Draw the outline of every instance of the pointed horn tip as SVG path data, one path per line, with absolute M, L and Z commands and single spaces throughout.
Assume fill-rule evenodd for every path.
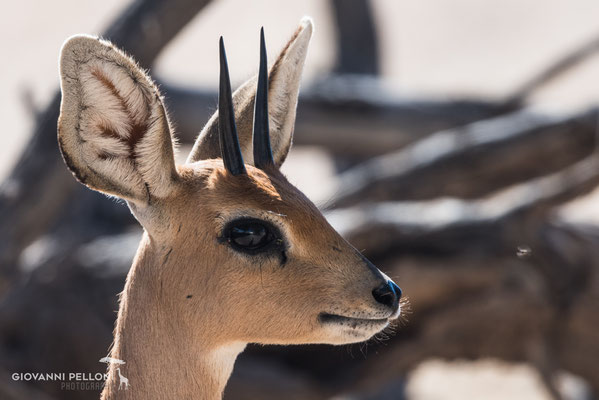
M 260 38 L 260 45 L 261 51 L 265 51 L 265 45 L 266 47 L 265 40 L 264 29 L 262 28 L 261 27 Z
M 314 29 L 314 25 L 312 17 L 308 16 L 304 16 L 300 21 L 300 27 L 304 30 L 306 30 L 310 32 L 311 33 Z
M 254 145 L 253 151 L 254 157 L 254 165 L 261 169 L 274 164 L 270 142 L 268 116 L 268 73 L 266 47 L 263 26 L 260 31 L 260 64 L 256 92 L 254 114 L 254 126 L 253 133 L 254 137 L 253 141 Z
M 227 64 L 227 60 L 225 47 L 223 37 L 221 36 L 219 40 L 219 56 L 221 65 L 221 69 L 223 67 L 225 67 L 228 69 L 228 66 L 224 65 Z
M 266 45 L 265 44 L 265 38 L 264 29 L 265 28 L 261 27 L 260 32 L 260 45 L 261 49 L 264 49 Z

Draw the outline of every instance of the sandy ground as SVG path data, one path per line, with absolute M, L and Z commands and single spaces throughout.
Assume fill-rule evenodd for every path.
M 384 76 L 397 92 L 417 96 L 451 97 L 461 95 L 485 96 L 497 99 L 506 95 L 549 62 L 569 49 L 599 34 L 599 3 L 595 0 L 513 0 L 491 1 L 469 0 L 424 0 L 416 2 L 387 0 L 373 0 L 381 42 Z M 57 58 L 62 42 L 74 33 L 99 33 L 128 2 L 120 0 L 89 1 L 73 0 L 52 1 L 20 0 L 16 2 L 3 1 L 0 16 L 0 50 L 4 56 L 0 68 L 3 89 L 0 93 L 3 127 L 0 139 L 0 178 L 6 174 L 27 142 L 32 124 L 32 110 L 43 108 L 58 85 Z M 254 1 L 222 0 L 214 2 L 164 51 L 152 72 L 155 76 L 192 87 L 215 87 L 217 80 L 217 37 L 225 35 L 233 81 L 239 83 L 253 72 L 257 64 L 258 26 L 264 25 L 271 54 L 282 45 L 303 15 L 313 16 L 317 28 L 306 68 L 305 81 L 327 70 L 333 62 L 333 33 L 326 2 L 317 0 L 291 1 L 258 0 Z M 472 363 L 446 363 L 431 361 L 414 371 L 408 389 L 412 399 L 492 398 L 529 399 L 548 399 L 534 372 L 526 366 L 501 364 L 495 361 Z M 542 108 L 561 112 L 588 105 L 599 100 L 599 57 L 594 57 L 535 96 L 535 104 Z M 327 200 L 326 179 L 316 182 L 314 176 L 328 177 L 334 169 L 324 152 L 297 149 L 285 169 L 291 179 L 316 200 Z M 598 193 L 568 207 L 568 216 L 583 221 L 599 220 L 596 208 Z M 446 387 L 456 388 L 450 392 L 459 396 L 451 396 Z

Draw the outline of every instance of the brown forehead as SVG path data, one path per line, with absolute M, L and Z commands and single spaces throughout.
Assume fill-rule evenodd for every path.
M 302 215 L 319 213 L 315 206 L 307 199 L 305 195 L 292 185 L 277 168 L 264 171 L 251 166 L 246 166 L 247 174 L 234 176 L 225 170 L 220 160 L 207 160 L 196 164 L 193 168 L 184 167 L 179 170 L 181 175 L 203 199 L 204 205 L 214 205 L 218 207 L 248 207 L 254 209 L 288 215 Z

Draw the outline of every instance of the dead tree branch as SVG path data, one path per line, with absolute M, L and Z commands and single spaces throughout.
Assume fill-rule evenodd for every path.
M 599 322 L 596 310 L 596 300 L 599 295 L 598 230 L 576 226 L 542 222 L 528 239 L 533 251 L 530 257 L 517 258 L 515 254 L 500 256 L 486 254 L 471 256 L 445 257 L 439 260 L 404 257 L 385 272 L 393 276 L 400 276 L 411 303 L 410 325 L 398 329 L 398 336 L 386 343 L 385 350 L 371 357 L 363 366 L 362 378 L 356 381 L 354 391 L 380 387 L 390 380 L 403 376 L 415 365 L 431 357 L 454 359 L 495 357 L 508 361 L 547 363 L 552 370 L 566 370 L 584 377 L 597 393 L 599 389 L 599 371 L 594 365 L 599 354 L 596 344 L 596 327 Z M 556 273 L 548 276 L 546 268 L 552 268 Z M 548 266 L 548 257 L 556 261 Z
M 576 67 L 599 51 L 599 37 L 594 37 L 589 41 L 582 44 L 581 46 L 569 51 L 548 66 L 543 69 L 527 81 L 512 94 L 507 97 L 505 104 L 511 107 L 517 107 L 523 104 L 535 93 L 540 89 Z
M 376 28 L 373 18 L 370 0 L 330 0 L 329 4 L 336 23 L 337 32 L 336 39 L 336 64 L 333 71 L 338 74 L 353 74 L 378 75 L 380 69 Z
M 416 200 L 444 196 L 468 198 L 479 197 L 509 185 L 559 170 L 587 156 L 595 150 L 598 115 L 597 110 L 593 109 L 574 116 L 558 117 L 543 115 L 524 110 L 457 128 L 436 133 L 402 149 L 367 161 L 344 172 L 340 176 L 338 193 L 331 199 L 330 204 L 336 207 L 346 207 L 359 201 Z
M 165 46 L 211 1 L 209 0 L 136 0 L 113 22 L 108 27 L 102 35 L 133 56 L 142 67 L 149 68 Z
M 513 242 L 505 230 L 507 224 L 516 220 L 516 224 L 527 222 L 526 215 L 543 215 L 553 207 L 587 192 L 599 184 L 599 158 L 596 153 L 559 172 L 510 187 L 485 198 L 476 200 L 464 200 L 447 198 L 418 202 L 393 202 L 364 204 L 346 209 L 338 209 L 327 212 L 327 216 L 335 228 L 358 247 L 367 249 L 370 254 L 379 254 L 400 249 L 404 253 L 411 249 L 420 252 L 424 249 L 428 253 L 448 252 L 479 246 L 501 252 L 514 251 Z
M 376 79 L 331 77 L 325 83 L 301 91 L 294 136 L 295 144 L 319 146 L 337 155 L 363 159 L 392 151 L 431 133 L 499 115 L 509 111 L 496 103 L 473 100 L 462 100 L 448 101 L 399 98 L 380 90 L 380 83 Z M 163 84 L 162 88 L 169 109 L 177 127 L 177 135 L 184 143 L 193 143 L 201 128 L 216 109 L 217 92 L 184 89 Z

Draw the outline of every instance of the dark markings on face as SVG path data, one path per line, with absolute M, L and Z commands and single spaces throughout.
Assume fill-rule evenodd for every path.
M 165 265 L 167 262 L 173 249 L 171 248 L 170 248 L 165 256 L 163 261 L 162 264 L 163 265 Z

